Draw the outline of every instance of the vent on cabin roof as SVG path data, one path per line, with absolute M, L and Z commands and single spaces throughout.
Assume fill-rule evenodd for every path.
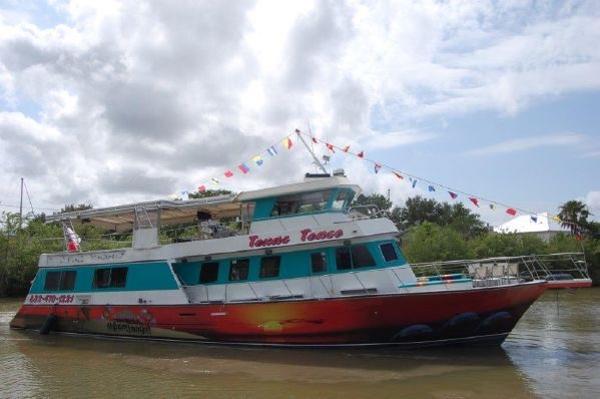
M 327 173 L 306 173 L 305 175 L 305 179 L 314 179 L 323 178 L 327 178 L 331 177 L 331 175 Z

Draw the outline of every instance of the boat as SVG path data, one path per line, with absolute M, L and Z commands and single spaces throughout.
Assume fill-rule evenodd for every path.
M 547 281 L 541 278 L 514 276 L 479 276 L 465 268 L 412 267 L 403 255 L 397 227 L 384 213 L 373 207 L 351 205 L 362 190 L 339 171 L 329 174 L 307 174 L 302 182 L 234 194 L 180 201 L 158 200 L 98 209 L 83 210 L 47 216 L 47 222 L 63 223 L 68 251 L 40 255 L 38 271 L 23 304 L 10 323 L 11 328 L 58 333 L 225 344 L 305 347 L 424 346 L 456 344 L 500 345 L 528 308 L 548 287 Z M 81 251 L 73 242 L 78 228 L 90 223 L 117 233 L 132 234 L 132 247 L 107 250 Z M 167 243 L 159 231 L 184 224 L 194 227 L 194 235 Z

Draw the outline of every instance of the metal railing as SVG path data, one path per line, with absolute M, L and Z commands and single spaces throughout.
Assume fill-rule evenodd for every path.
M 439 278 L 443 280 L 449 276 L 461 275 L 472 280 L 474 286 L 486 286 L 511 284 L 519 282 L 538 280 L 563 280 L 586 279 L 590 278 L 584 253 L 555 253 L 553 254 L 504 257 L 430 262 L 411 264 L 411 268 L 418 278 Z

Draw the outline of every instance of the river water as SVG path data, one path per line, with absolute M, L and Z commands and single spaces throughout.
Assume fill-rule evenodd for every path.
M 572 291 L 548 292 L 531 307 L 500 349 L 454 348 L 448 349 L 401 351 L 392 349 L 364 350 L 296 350 L 218 347 L 205 345 L 112 340 L 53 335 L 41 336 L 36 333 L 9 330 L 8 324 L 21 302 L 13 300 L 0 300 L 0 398 L 22 397 L 57 398 L 93 397 L 101 398 L 134 397 L 269 398 L 495 398 L 600 398 L 600 288 Z

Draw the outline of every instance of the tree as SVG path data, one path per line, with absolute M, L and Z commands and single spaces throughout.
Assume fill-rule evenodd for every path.
M 385 211 L 389 211 L 393 204 L 388 198 L 383 195 L 379 194 L 373 194 L 366 196 L 361 194 L 354 200 L 353 206 L 362 205 L 376 205 L 380 209 Z
M 67 204 L 61 209 L 60 213 L 64 213 L 69 212 L 84 210 L 93 208 L 93 205 L 90 203 L 82 203 L 78 204 Z
M 574 235 L 578 236 L 582 234 L 589 224 L 588 219 L 591 214 L 586 204 L 581 201 L 575 200 L 569 200 L 559 207 L 560 212 L 558 216 L 561 220 L 561 225 L 564 227 L 569 228 Z
M 229 190 L 218 189 L 216 190 L 210 189 L 202 192 L 198 192 L 190 193 L 188 198 L 193 199 L 204 198 L 213 197 L 221 195 L 228 195 L 233 193 L 233 192 Z
M 403 247 L 408 260 L 411 262 L 422 262 L 448 260 L 463 259 L 470 257 L 468 246 L 466 241 L 460 234 L 450 227 L 443 227 L 426 221 L 421 224 L 412 228 L 404 241 Z

